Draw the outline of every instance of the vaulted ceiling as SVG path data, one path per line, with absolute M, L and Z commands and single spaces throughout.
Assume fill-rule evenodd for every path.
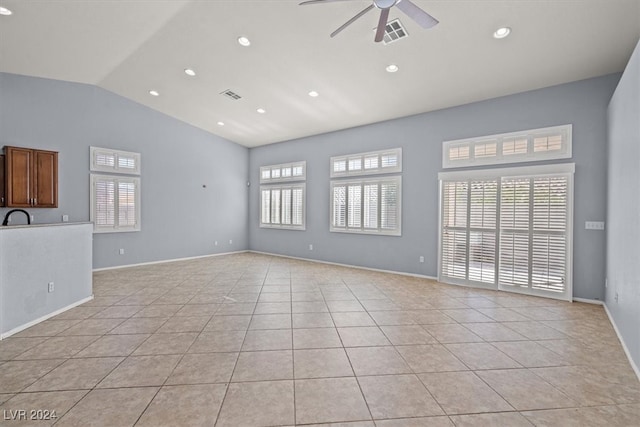
M 14 12 L 9 16 L 0 15 L 0 71 L 96 85 L 245 146 L 252 147 L 371 123 L 582 79 L 622 71 L 640 35 L 640 0 L 412 0 L 441 22 L 435 27 L 426 31 L 394 7 L 389 19 L 399 19 L 410 36 L 386 45 L 372 41 L 379 13 L 370 12 L 332 39 L 329 34 L 368 5 L 372 0 L 335 1 L 326 4 L 299 6 L 296 0 L 0 0 L 0 5 Z M 494 30 L 506 26 L 513 30 L 507 39 L 494 39 Z M 243 97 L 234 101 L 219 93 L 229 89 Z M 245 48 L 237 42 L 240 35 L 248 38 L 252 44 Z M 384 69 L 394 63 L 399 70 L 391 74 Z M 186 68 L 195 70 L 195 77 L 184 74 Z M 319 96 L 308 96 L 313 89 Z M 150 96 L 151 89 L 160 96 Z

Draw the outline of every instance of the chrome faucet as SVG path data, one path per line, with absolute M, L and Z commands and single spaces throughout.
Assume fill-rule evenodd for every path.
M 22 209 L 13 209 L 8 212 L 5 216 L 2 226 L 7 226 L 9 221 L 10 215 L 15 212 L 22 212 L 26 215 L 27 219 L 27 224 L 30 225 L 31 223 L 31 218 L 27 211 L 26 211 Z

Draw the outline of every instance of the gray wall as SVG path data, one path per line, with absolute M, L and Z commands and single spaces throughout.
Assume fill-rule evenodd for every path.
M 249 246 L 253 250 L 432 276 L 437 276 L 438 212 L 438 188 L 437 173 L 441 171 L 442 141 L 573 123 L 573 160 L 575 164 L 574 297 L 603 300 L 605 269 L 605 234 L 601 231 L 586 231 L 583 223 L 588 220 L 603 220 L 605 216 L 606 184 L 606 108 L 620 76 L 616 74 L 404 118 L 257 148 L 250 149 Z M 392 147 L 403 147 L 403 187 L 402 236 L 398 237 L 329 233 L 329 156 L 368 151 Z M 306 232 L 259 228 L 259 166 L 299 160 L 307 160 L 307 203 Z M 420 255 L 425 256 L 425 263 L 419 263 Z M 313 244 L 315 250 L 309 251 L 308 244 Z
M 606 304 L 635 362 L 636 366 L 640 368 L 640 197 L 640 43 L 639 42 L 614 94 L 608 109 L 608 184 L 607 217 L 607 239 L 606 268 L 608 283 L 606 291 Z
M 98 268 L 248 249 L 247 214 L 247 179 L 248 149 L 94 86 L 0 73 L 0 146 L 13 145 L 59 151 L 59 209 L 30 209 L 37 223 L 60 223 L 62 214 L 68 214 L 71 222 L 89 221 L 89 146 L 97 146 L 137 152 L 142 154 L 141 195 L 142 231 L 130 233 L 94 234 L 93 268 Z M 120 247 L 125 249 L 125 255 L 117 254 Z M 3 217 L 8 209 L 0 209 Z

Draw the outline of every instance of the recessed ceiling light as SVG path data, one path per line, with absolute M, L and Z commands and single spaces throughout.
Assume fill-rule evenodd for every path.
M 394 64 L 391 64 L 386 67 L 386 71 L 390 73 L 394 73 L 398 71 L 399 70 L 398 66 Z
M 506 37 L 510 34 L 511 30 L 511 28 L 507 27 L 502 27 L 500 28 L 499 28 L 494 32 L 493 37 L 497 39 L 501 39 Z
M 246 37 L 242 36 L 238 38 L 238 43 L 243 46 L 247 47 L 251 45 L 251 43 L 249 39 Z
M 313 90 L 309 92 L 308 95 L 312 97 L 318 97 L 319 95 L 320 94 L 316 91 Z
M 226 124 L 224 122 L 220 121 L 216 123 L 220 126 L 224 126 Z
M 158 91 L 155 90 L 151 90 L 150 89 L 149 94 L 156 97 L 160 95 Z
M 195 76 L 196 74 L 196 72 L 192 69 L 188 68 L 184 70 L 184 73 L 188 75 L 189 76 Z
M 4 7 L 1 7 L 0 5 L 0 15 L 4 15 L 7 16 L 12 15 L 13 12 L 10 10 Z
M 257 111 L 258 113 L 262 114 L 266 113 L 266 110 L 262 108 L 258 108 Z

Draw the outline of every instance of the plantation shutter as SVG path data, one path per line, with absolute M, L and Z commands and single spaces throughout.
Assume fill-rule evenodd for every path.
M 115 184 L 115 180 L 100 178 L 94 181 L 94 187 L 95 200 L 94 204 L 95 208 L 95 213 L 94 222 L 96 227 L 115 227 L 115 199 L 116 195 Z
M 469 258 L 468 279 L 471 281 L 491 284 L 495 283 L 496 248 L 497 205 L 498 183 L 496 179 L 471 181 L 470 186 L 469 231 Z
M 441 248 L 441 275 L 457 282 L 466 280 L 467 276 L 467 237 L 468 233 L 467 226 L 468 195 L 469 189 L 468 180 L 462 181 L 446 181 L 442 183 L 442 225 Z
M 539 176 L 520 178 L 503 178 L 501 186 L 501 204 L 500 219 L 501 227 L 500 250 L 500 273 L 499 286 L 504 289 L 512 288 L 526 290 L 535 294 L 565 294 L 567 290 L 568 241 L 569 235 L 568 222 L 569 204 L 569 177 L 565 175 L 559 176 Z
M 136 202 L 137 198 L 136 196 L 137 186 L 134 181 L 123 180 L 119 180 L 118 185 L 118 226 L 121 228 L 128 228 L 135 227 L 138 218 L 137 211 L 138 207 Z

